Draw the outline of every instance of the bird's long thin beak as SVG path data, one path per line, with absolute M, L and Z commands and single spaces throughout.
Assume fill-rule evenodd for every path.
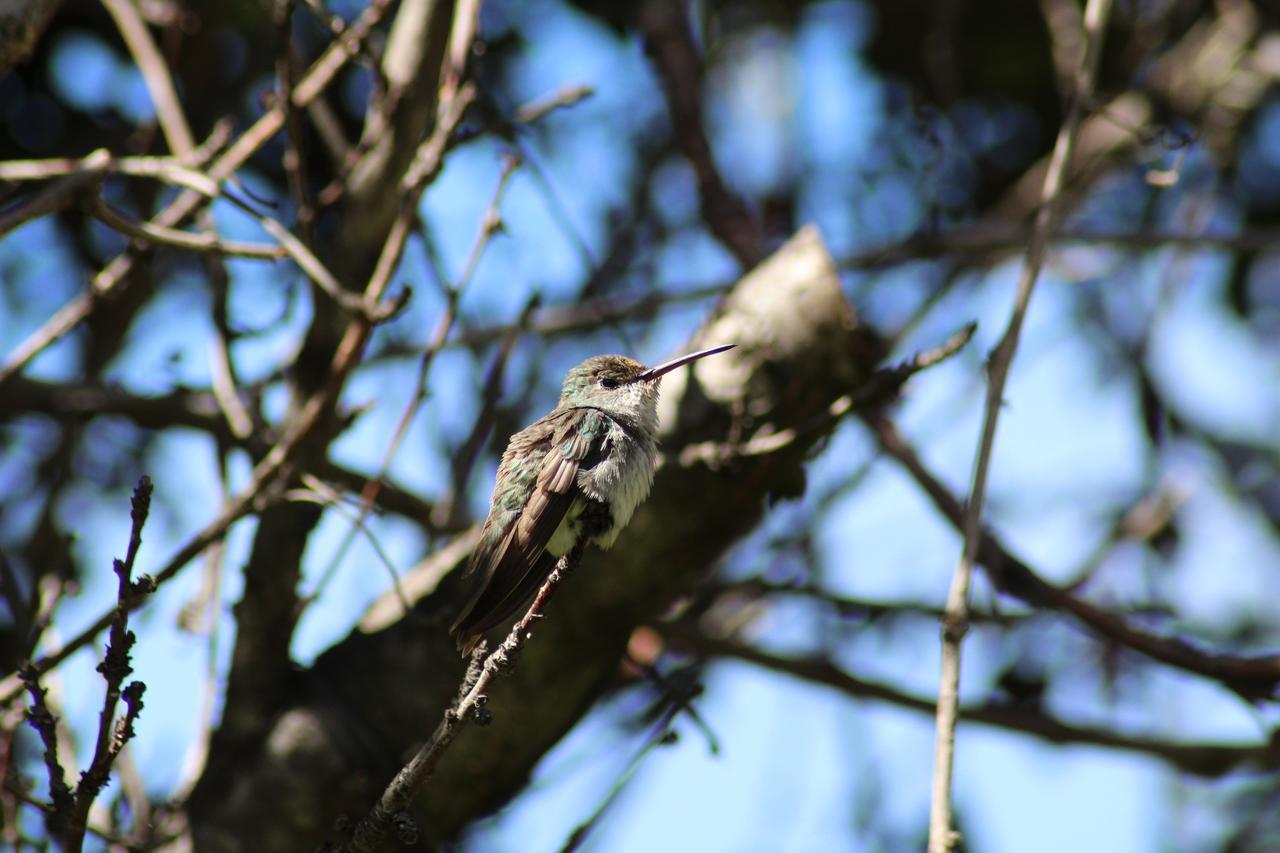
M 734 348 L 735 344 L 726 344 L 698 351 L 687 355 L 681 356 L 645 370 L 636 379 L 640 381 L 646 381 L 656 379 L 673 370 L 698 359 Z

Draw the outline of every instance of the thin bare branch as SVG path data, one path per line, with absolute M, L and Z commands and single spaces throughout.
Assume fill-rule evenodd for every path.
M 315 213 L 306 185 L 306 167 L 303 126 L 301 112 L 293 97 L 296 81 L 292 43 L 294 0 L 275 0 L 273 7 L 273 22 L 276 32 L 276 82 L 279 101 L 285 112 L 285 144 L 283 162 L 287 184 L 295 206 L 298 227 L 302 243 L 309 247 L 314 245 L 313 225 Z
M 116 292 L 125 282 L 136 258 L 135 250 L 128 250 L 116 258 L 96 275 L 89 290 L 66 304 L 8 355 L 0 367 L 0 386 L 17 374 L 38 354 L 71 331 L 89 315 L 101 299 Z M 329 45 L 294 89 L 295 104 L 306 106 L 334 80 L 340 70 L 358 50 L 358 45 L 381 19 L 390 4 L 390 0 L 373 0 L 356 21 L 341 37 Z M 261 117 L 212 163 L 203 177 L 215 187 L 238 169 L 283 126 L 283 110 L 277 104 Z M 194 213 L 208 196 L 199 192 L 188 190 L 180 195 L 152 219 L 153 223 L 168 227 L 175 226 Z
M 1085 41 L 1075 72 L 1071 103 L 1057 138 L 1042 192 L 1041 199 L 1007 327 L 988 364 L 988 382 L 983 427 L 976 456 L 963 529 L 964 547 L 947 596 L 942 632 L 942 655 L 936 721 L 936 740 L 928 841 L 928 853 L 950 853 L 960 841 L 952 826 L 952 784 L 956 725 L 958 721 L 961 644 L 968 627 L 968 598 L 972 575 L 982 540 L 982 521 L 989 465 L 1008 375 L 1018 346 L 1021 329 L 1059 212 L 1059 196 L 1075 147 L 1078 129 L 1093 90 L 1103 37 L 1110 10 L 1110 0 L 1089 0 L 1084 17 Z
M 312 593 L 303 601 L 304 606 L 317 599 L 328 582 L 333 577 L 353 542 L 357 530 L 363 527 L 368 515 L 374 508 L 381 483 L 388 474 L 411 424 L 427 397 L 427 378 L 436 354 L 443 348 L 454 326 L 457 300 L 465 290 L 483 253 L 493 236 L 501 227 L 500 207 L 511 178 L 519 164 L 513 157 L 505 162 L 490 203 L 482 218 L 480 230 L 458 281 L 446 289 L 446 302 L 434 332 L 419 362 L 414 396 L 408 401 L 398 421 L 377 473 L 369 479 L 361 491 L 361 508 L 353 526 L 335 551 Z M 455 522 L 452 511 L 441 512 L 438 505 L 431 515 L 422 519 L 438 529 L 446 528 Z M 452 506 L 455 502 L 451 499 L 440 505 Z
M 585 85 L 575 85 L 566 87 L 548 96 L 537 99 L 518 108 L 513 116 L 516 122 L 523 124 L 531 124 L 538 121 L 555 110 L 571 107 L 594 95 L 595 91 L 593 87 Z
M 290 255 L 283 245 L 224 240 L 214 233 L 193 233 L 152 223 L 132 220 L 99 197 L 95 197 L 85 204 L 88 212 L 105 224 L 122 234 L 152 243 L 195 252 L 213 252 L 227 256 L 264 260 L 280 260 Z
M 1054 744 L 1098 746 L 1156 758 L 1184 772 L 1207 778 L 1218 778 L 1240 770 L 1266 771 L 1280 768 L 1280 744 L 1264 742 L 1253 744 L 1192 743 L 1117 733 L 1113 729 L 1069 724 L 1038 709 L 992 702 L 959 708 L 959 718 L 1001 729 L 1025 734 Z M 681 630 L 672 637 L 703 654 L 746 661 L 770 670 L 832 687 L 851 697 L 882 702 L 922 713 L 936 713 L 935 703 L 884 684 L 851 675 L 825 658 L 785 656 L 770 653 L 733 639 L 720 639 Z
M 702 217 L 710 230 L 747 270 L 764 255 L 760 230 L 742 198 L 729 189 L 717 166 L 703 125 L 702 80 L 702 62 L 688 16 L 690 9 L 678 0 L 652 0 L 638 6 L 640 26 L 645 38 L 645 45 L 662 85 L 672 123 L 674 139 L 697 175 Z
M 1071 614 L 1083 625 L 1102 637 L 1138 652 L 1155 661 L 1216 681 L 1249 701 L 1272 698 L 1280 686 L 1280 656 L 1271 654 L 1249 657 L 1207 651 L 1174 636 L 1162 636 L 1135 626 L 1122 616 L 1094 605 L 1044 580 L 1026 563 L 1009 552 L 992 533 L 984 530 L 977 557 L 998 589 L 1030 604 Z M 881 447 L 904 467 L 943 516 L 959 531 L 964 526 L 964 505 L 922 462 L 891 421 L 879 414 L 866 418 Z
M 72 172 L 35 195 L 30 200 L 14 205 L 0 215 L 0 236 L 7 234 L 29 221 L 67 208 L 73 205 L 80 196 L 99 183 L 105 175 L 104 168 L 110 157 L 105 151 L 98 151 L 85 160 L 90 166 L 81 171 Z
M 135 637 L 128 629 L 128 615 L 133 601 L 148 594 L 155 587 L 145 575 L 134 583 L 131 576 L 141 542 L 141 535 L 149 510 L 152 487 L 149 478 L 143 476 L 135 488 L 132 501 L 131 530 L 125 558 L 114 560 L 113 567 L 118 579 L 118 594 L 110 625 L 110 638 L 104 658 L 98 667 L 106 682 L 93 756 L 87 769 L 82 773 L 73 793 L 67 784 L 58 753 L 57 722 L 48 705 L 46 690 L 39 685 L 41 671 L 36 664 L 25 664 L 18 675 L 32 697 L 26 720 L 37 730 L 45 747 L 44 760 L 50 784 L 51 804 L 47 817 L 51 836 L 57 839 L 64 850 L 77 851 L 82 848 L 93 802 L 107 783 L 112 766 L 126 743 L 135 735 L 133 727 L 141 708 L 145 685 L 137 681 L 123 687 L 124 680 L 132 671 L 130 656 Z M 124 717 L 116 720 L 116 708 L 121 697 L 127 705 Z
M 342 850 L 360 853 L 377 849 L 392 826 L 396 827 L 402 843 L 410 844 L 416 842 L 416 828 L 409 822 L 405 811 L 430 777 L 449 746 L 468 721 L 474 719 L 478 725 L 487 725 L 492 718 L 486 707 L 490 683 L 499 672 L 509 669 L 526 640 L 531 637 L 532 625 L 542 617 L 546 603 L 562 580 L 579 563 L 585 542 L 561 558 L 538 592 L 525 614 L 513 627 L 502 644 L 490 654 L 482 641 L 473 654 L 471 664 L 454 703 L 447 709 L 432 735 L 390 783 L 369 813 L 359 821 Z
M 134 725 L 143 705 L 142 698 L 146 688 L 144 682 L 134 681 L 125 686 L 124 681 L 132 672 L 131 653 L 136 637 L 127 629 L 132 600 L 144 597 L 155 588 L 150 578 L 144 575 L 135 582 L 131 579 L 141 540 L 141 534 L 149 513 L 152 490 L 151 480 L 144 475 L 134 489 L 131 512 L 131 530 L 125 558 L 113 560 L 113 569 L 117 576 L 117 602 L 110 626 L 108 644 L 104 658 L 98 669 L 106 683 L 93 756 L 76 789 L 74 814 L 63 840 L 64 849 L 77 850 L 82 846 L 91 806 L 108 781 L 111 770 L 125 744 L 134 736 Z M 124 718 L 116 720 L 116 708 L 122 697 L 127 705 Z
M 112 16 L 142 75 L 156 110 L 156 115 L 171 151 L 179 158 L 185 160 L 196 147 L 194 137 L 180 103 L 171 74 L 133 0 L 101 0 Z
M 854 393 L 842 396 L 829 405 L 826 411 L 805 424 L 780 430 L 770 430 L 743 441 L 719 442 L 704 442 L 682 448 L 678 455 L 678 464 L 685 467 L 701 464 L 722 465 L 734 459 L 775 453 L 791 446 L 798 440 L 829 431 L 834 423 L 856 408 L 879 407 L 891 401 L 910 377 L 953 356 L 967 344 L 976 330 L 976 324 L 971 323 L 954 334 L 946 341 L 936 347 L 916 353 L 896 366 L 876 370 Z

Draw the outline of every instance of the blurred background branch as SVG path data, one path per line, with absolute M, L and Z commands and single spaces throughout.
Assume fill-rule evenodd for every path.
M 453 698 L 463 667 L 447 636 L 464 563 L 506 438 L 554 403 L 565 369 L 592 353 L 621 352 L 651 363 L 686 347 L 737 342 L 731 357 L 664 380 L 664 462 L 650 498 L 613 552 L 588 554 L 489 703 L 494 725 L 461 733 L 413 808 L 423 844 L 483 850 L 595 845 L 602 849 L 920 849 L 927 833 L 930 726 L 945 589 L 959 548 L 989 362 L 1038 216 L 1053 142 L 1074 103 L 1081 111 L 1077 146 L 1063 164 L 1061 210 L 999 410 L 959 696 L 955 825 L 970 850 L 1168 850 L 1274 850 L 1280 625 L 1273 603 L 1280 564 L 1277 343 L 1280 338 L 1280 12 L 1258 1 L 1116 4 L 1092 93 L 1078 87 L 1083 6 L 1059 0 L 840 0 L 617 4 L 583 0 L 315 0 L 251 4 L 180 0 L 8 4 L 0 52 L 0 844 L 47 845 L 49 739 L 68 778 L 88 767 L 102 728 L 96 666 L 119 600 L 104 566 L 131 527 L 120 507 L 144 472 L 156 486 L 137 566 L 160 586 L 125 602 L 147 711 L 83 825 L 106 845 L 313 850 L 342 815 L 363 815 Z M 28 663 L 47 693 L 44 729 L 18 725 L 35 700 L 18 677 Z

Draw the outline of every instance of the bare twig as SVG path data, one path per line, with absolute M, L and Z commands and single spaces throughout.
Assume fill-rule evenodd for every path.
M 48 321 L 19 344 L 0 365 L 0 386 L 17 374 L 40 352 L 67 334 L 90 315 L 100 300 L 114 293 L 123 286 L 136 258 L 136 252 L 129 250 L 117 257 L 95 276 L 91 288 L 62 307 Z M 328 47 L 300 80 L 294 90 L 295 104 L 306 106 L 331 83 L 390 5 L 390 0 L 374 0 L 346 32 Z M 215 186 L 237 170 L 283 126 L 284 117 L 281 105 L 276 105 L 259 119 L 210 165 L 206 173 L 198 173 Z M 157 225 L 174 227 L 193 213 L 207 197 L 199 192 L 189 190 L 181 194 L 151 220 Z
M 181 106 L 168 66 L 151 36 L 134 0 L 101 0 L 112 16 L 142 75 L 156 110 L 157 117 L 170 149 L 178 157 L 185 160 L 195 148 L 194 137 Z
M 264 230 L 278 241 L 280 250 L 294 261 L 319 289 L 345 310 L 364 313 L 374 323 L 388 320 L 403 304 L 394 302 L 384 305 L 369 304 L 343 287 L 307 245 L 273 217 L 262 212 L 233 194 L 222 193 L 217 183 L 201 172 L 185 167 L 175 161 L 158 158 L 136 158 L 127 162 L 109 162 L 103 167 L 132 174 L 148 174 L 201 194 L 209 199 L 223 198 L 257 220 Z M 267 248 L 235 243 L 236 252 L 228 251 L 228 245 L 214 236 L 204 238 L 154 224 L 129 222 L 100 201 L 90 207 L 92 211 L 109 224 L 129 233 L 140 233 L 146 239 L 201 251 L 220 250 L 225 254 L 245 254 L 256 257 L 276 258 L 277 254 Z
M 690 287 L 677 284 L 668 291 L 607 297 L 539 307 L 525 327 L 515 323 L 472 328 L 457 335 L 447 346 L 476 347 L 499 340 L 513 332 L 526 332 L 548 337 L 564 335 L 629 318 L 644 318 L 667 306 L 722 296 L 734 285 L 731 281 Z M 983 226 L 935 237 L 916 237 L 885 247 L 872 249 L 839 260 L 841 270 L 873 270 L 927 258 L 955 255 L 974 258 L 1018 250 L 1028 245 L 1029 232 L 1022 228 L 992 228 Z M 1280 243 L 1280 229 L 1258 228 L 1231 235 L 1142 232 L 1126 233 L 1078 229 L 1053 235 L 1052 244 L 1104 244 L 1137 249 L 1176 246 L 1244 252 L 1261 249 Z M 386 348 L 380 357 L 404 357 L 410 353 L 402 349 Z
M 1143 496 L 1114 520 L 1107 534 L 1073 572 L 1072 578 L 1064 584 L 1064 591 L 1077 592 L 1093 578 L 1095 573 L 1119 543 L 1127 541 L 1150 542 L 1169 529 L 1176 512 L 1190 496 L 1190 491 L 1172 482 L 1166 481 L 1158 484 L 1152 492 Z
M 133 671 L 129 657 L 136 637 L 127 628 L 132 599 L 146 595 L 155 588 L 151 579 L 143 574 L 136 583 L 132 579 L 133 568 L 141 542 L 141 534 L 149 512 L 152 489 L 150 478 L 143 476 L 136 486 L 132 501 L 130 537 L 125 558 L 112 561 L 118 579 L 117 602 L 110 628 L 106 655 L 97 670 L 104 675 L 106 685 L 93 756 L 77 787 L 75 816 L 64 843 L 64 849 L 80 849 L 91 805 L 108 781 L 112 767 L 124 746 L 134 735 L 134 724 L 142 707 L 145 684 L 136 680 L 123 687 L 125 678 Z M 116 721 L 116 706 L 122 697 L 127 707 L 124 717 Z
M 874 270 L 914 261 L 955 256 L 971 263 L 988 261 L 992 257 L 1021 251 L 1029 243 L 1033 226 L 983 223 L 940 234 L 917 235 L 888 245 L 868 249 L 839 259 L 839 267 L 848 270 Z M 1280 229 L 1266 227 L 1243 229 L 1235 233 L 1189 233 L 1182 231 L 1148 230 L 1121 231 L 1084 227 L 1075 227 L 1050 235 L 1053 246 L 1080 245 L 1143 249 L 1173 246 L 1242 252 L 1264 249 L 1280 241 Z
M 1121 616 L 1095 606 L 1044 580 L 1027 564 L 1012 554 L 989 532 L 983 532 L 977 561 L 987 567 L 991 580 L 1001 591 L 1033 605 L 1066 612 L 1097 634 L 1140 653 L 1156 661 L 1219 682 L 1248 701 L 1272 698 L 1280 685 L 1280 655 L 1246 657 L 1205 651 L 1178 638 L 1161 636 L 1134 626 Z M 961 501 L 924 465 L 893 424 L 884 416 L 876 414 L 867 419 L 881 447 L 904 467 L 945 518 L 957 529 L 963 529 L 965 508 Z
M 971 323 L 964 327 L 939 346 L 919 352 L 897 365 L 877 370 L 854 393 L 842 396 L 828 406 L 827 410 L 806 424 L 762 434 L 740 442 L 705 442 L 686 446 L 678 453 L 678 463 L 684 468 L 700 464 L 721 465 L 733 459 L 779 452 L 803 438 L 828 431 L 832 424 L 854 409 L 881 406 L 892 400 L 910 377 L 951 357 L 966 345 L 976 330 L 976 324 Z
M 266 456 L 279 436 L 262 426 L 243 439 L 231 431 L 220 409 L 220 401 L 211 393 L 179 391 L 156 397 L 136 396 L 120 388 L 86 384 L 55 384 L 19 377 L 4 390 L 7 412 L 35 412 L 70 418 L 88 417 L 99 414 L 115 414 L 128 418 L 141 426 L 154 429 L 182 426 L 207 432 L 216 438 L 247 449 L 256 457 Z M 430 518 L 433 506 L 385 476 L 377 477 L 376 502 L 383 508 L 413 519 Z M 367 486 L 370 476 L 325 459 L 312 460 L 310 470 L 318 476 L 353 492 L 359 492 Z
M 327 382 L 308 399 L 301 408 L 291 430 L 272 446 L 255 468 L 248 484 L 208 525 L 185 543 L 154 576 L 156 586 L 171 579 L 189 562 L 211 544 L 220 540 L 235 521 L 251 512 L 262 509 L 276 498 L 275 487 L 290 468 L 295 456 L 313 430 L 322 422 L 356 362 L 371 327 L 368 320 L 355 316 L 327 374 Z M 59 663 L 110 625 L 115 611 L 101 617 L 60 649 L 43 657 L 33 665 L 38 672 L 43 672 Z M 0 682 L 0 705 L 10 701 L 20 688 L 13 676 Z M 133 595 L 128 603 L 129 610 L 141 605 L 143 596 Z
M 210 343 L 210 383 L 213 396 L 235 440 L 245 441 L 253 435 L 255 427 L 254 416 L 241 396 L 236 367 L 230 350 L 234 336 L 228 314 L 228 302 L 230 290 L 230 281 L 226 266 L 218 258 L 206 257 L 205 262 L 210 288 L 213 333 Z M 226 444 L 220 441 L 218 447 L 220 459 L 225 456 Z M 224 492 L 224 503 L 227 496 Z
M 1242 769 L 1272 770 L 1280 766 L 1280 744 L 1266 742 L 1255 744 L 1190 743 L 1116 733 L 1112 728 L 1074 725 L 1038 710 L 992 702 L 960 708 L 959 715 L 962 719 L 1028 735 L 1051 743 L 1091 745 L 1154 757 L 1184 772 L 1207 778 L 1217 778 Z M 743 660 L 774 671 L 832 687 L 851 697 L 874 700 L 923 713 L 935 713 L 935 703 L 928 699 L 910 695 L 888 685 L 854 676 L 824 658 L 783 656 L 767 652 L 733 639 L 721 639 L 682 630 L 673 635 L 675 639 L 706 655 Z
M 580 561 L 584 545 L 580 544 L 561 559 L 541 587 L 525 615 L 518 621 L 498 648 L 488 654 L 483 644 L 477 647 L 457 698 L 447 710 L 430 738 L 392 780 L 370 812 L 358 822 L 343 850 L 363 853 L 376 849 L 394 824 L 401 834 L 401 843 L 413 843 L 417 831 L 406 823 L 404 813 L 433 772 L 451 743 L 469 720 L 474 719 L 478 725 L 487 725 L 491 719 L 487 706 L 487 691 L 492 680 L 500 672 L 510 667 L 515 656 L 530 636 L 533 624 L 542 617 L 545 604 L 561 581 Z
M 301 406 L 288 431 L 265 455 L 255 468 L 246 488 L 232 501 L 202 530 L 186 542 L 155 576 L 155 583 L 160 584 L 172 578 L 192 559 L 214 542 L 219 541 L 234 522 L 248 513 L 262 509 L 278 497 L 278 485 L 291 473 L 293 460 L 310 436 L 326 418 L 358 359 L 373 325 L 368 318 L 357 315 L 353 317 L 325 375 L 327 380 Z M 59 650 L 46 656 L 36 663 L 37 670 L 42 672 L 55 665 L 110 625 L 113 615 L 109 613 L 100 618 Z M 9 701 L 17 690 L 12 677 L 0 683 L 0 704 Z M 367 305 L 375 305 L 381 292 L 372 281 L 365 295 Z M 127 604 L 130 609 L 141 604 L 141 596 L 135 594 Z
M 717 167 L 702 122 L 702 62 L 688 17 L 689 11 L 685 4 L 674 0 L 652 0 L 637 7 L 646 47 L 662 85 L 672 123 L 675 140 L 697 175 L 702 217 L 711 231 L 747 270 L 755 265 L 764 254 L 759 229 L 743 200 L 729 189 Z
M 217 517 L 179 549 L 155 576 L 154 582 L 157 586 L 175 576 L 187 563 L 215 541 L 219 541 L 234 522 L 248 513 L 262 508 L 275 498 L 273 488 L 287 471 L 300 448 L 325 417 L 358 359 L 372 326 L 368 319 L 357 316 L 353 319 L 328 371 L 326 383 L 305 402 L 298 414 L 291 431 L 280 439 L 257 465 L 246 488 L 219 513 Z M 35 664 L 41 672 L 57 664 L 77 648 L 88 642 L 111 623 L 112 614 L 106 614 L 58 651 L 46 656 Z M 0 705 L 9 700 L 13 691 L 12 678 L 0 683 Z M 377 294 L 372 285 L 365 295 L 368 304 L 374 304 Z M 135 595 L 129 602 L 130 609 L 140 605 L 141 597 Z
M 59 757 L 56 718 L 50 710 L 47 700 L 47 692 L 39 683 L 39 672 L 28 664 L 21 669 L 19 677 L 30 695 L 30 705 L 25 714 L 26 721 L 37 731 L 44 747 L 42 756 L 49 781 L 51 807 L 46 817 L 51 836 L 61 838 L 69 825 L 75 805 L 74 796 L 66 781 L 66 774 Z
M 292 45 L 292 19 L 295 0 L 274 0 L 273 17 L 277 42 L 275 67 L 279 101 L 285 114 L 285 145 L 283 160 L 287 184 L 295 205 L 297 222 L 303 244 L 309 247 L 314 246 L 313 226 L 315 210 L 310 200 L 306 185 L 307 172 L 304 145 L 303 123 L 298 105 L 294 102 L 293 93 L 296 83 Z
M 675 718 L 688 705 L 673 701 L 663 710 L 657 723 L 646 737 L 640 747 L 630 759 L 617 780 L 612 784 L 591 815 L 574 829 L 560 849 L 560 853 L 575 853 L 582 848 L 589 836 L 599 825 L 610 807 L 618 798 L 639 769 L 645 759 L 658 747 L 675 743 L 677 739 L 677 733 L 672 724 Z
M 433 525 L 439 528 L 454 526 L 459 522 L 459 505 L 465 493 L 467 483 L 476 460 L 490 431 L 501 394 L 502 380 L 517 337 L 513 334 L 502 341 L 491 359 L 481 391 L 481 404 L 468 435 L 452 455 L 450 486 L 446 498 L 437 502 L 431 521 Z M 536 299 L 530 301 L 522 312 L 522 317 L 527 317 L 536 303 Z
M 1110 11 L 1110 0 L 1089 0 L 1085 13 L 1085 46 L 1080 53 L 1070 105 L 1057 139 L 1042 190 L 1040 209 L 1037 213 L 1008 326 L 989 361 L 984 421 L 975 461 L 971 488 L 965 511 L 964 547 L 948 593 L 942 631 L 942 658 L 936 718 L 936 744 L 929 827 L 928 853 L 950 853 L 958 843 L 958 834 L 952 829 L 952 783 L 956 723 L 958 718 L 961 645 L 968 623 L 968 593 L 982 537 L 982 518 L 989 465 L 1007 378 L 1016 352 L 1022 326 L 1059 210 L 1058 199 L 1074 150 L 1078 128 L 1093 88 L 1105 26 Z
M 194 233 L 153 223 L 132 220 L 99 197 L 93 197 L 86 205 L 87 211 L 106 225 L 123 234 L 150 243 L 196 252 L 213 252 L 227 256 L 266 260 L 278 260 L 288 257 L 288 251 L 283 245 L 240 241 L 224 240 L 215 233 Z
M 206 635 L 204 668 L 198 705 L 196 730 L 189 742 L 178 771 L 178 778 L 172 789 L 173 800 L 181 802 L 188 798 L 206 762 L 215 722 L 219 694 L 218 649 L 222 622 L 220 618 L 222 581 L 226 568 L 226 543 L 219 541 L 209 547 L 205 555 L 199 592 L 185 604 L 180 619 L 182 626 L 193 633 Z M 218 441 L 217 452 L 220 473 L 219 484 L 219 497 L 222 507 L 227 506 L 233 498 L 229 453 L 225 442 Z
M 710 599 L 754 600 L 776 596 L 804 598 L 831 608 L 843 618 L 860 620 L 869 623 L 883 619 L 904 616 L 937 621 L 945 614 L 943 608 L 913 601 L 894 601 L 867 599 L 841 595 L 810 583 L 800 584 L 777 583 L 764 577 L 753 577 L 742 581 L 709 583 L 699 594 Z M 998 613 L 994 611 L 971 614 L 972 621 L 1006 627 L 1027 621 L 1028 615 Z
M 89 188 L 96 185 L 104 176 L 103 166 L 110 160 L 108 153 L 100 150 L 86 158 L 87 168 L 67 175 L 38 193 L 28 201 L 17 204 L 0 214 L 0 237 L 31 220 L 69 207 Z
M 133 842 L 120 845 L 136 849 L 147 845 L 140 843 L 153 831 L 152 818 L 152 808 L 141 769 L 138 765 L 133 748 L 126 744 L 120 752 L 115 764 L 116 776 L 119 781 L 122 801 L 128 808 L 131 830 L 128 834 Z M 88 828 L 90 832 L 94 832 L 94 827 L 91 822 Z
M 399 261 L 417 218 L 417 205 L 426 186 L 440 171 L 449 142 L 464 113 L 475 97 L 474 85 L 464 84 L 441 99 L 440 114 L 430 136 L 418 149 L 410 166 L 399 182 L 400 205 L 383 244 L 366 288 L 366 298 L 378 299 L 387 286 Z
M 558 109 L 571 107 L 594 95 L 595 91 L 593 87 L 585 85 L 578 85 L 566 87 L 550 95 L 536 99 L 518 108 L 514 115 L 514 120 L 521 124 L 530 124 L 538 121 L 550 113 Z
M 481 227 L 463 272 L 455 284 L 446 288 L 446 303 L 431 338 L 420 359 L 415 394 L 405 406 L 377 474 L 367 480 L 361 490 L 361 510 L 317 582 L 315 589 L 301 602 L 304 606 L 316 600 L 338 567 L 375 504 L 385 478 L 413 420 L 427 396 L 427 377 L 436 354 L 444 347 L 455 321 L 457 300 L 471 278 L 480 258 L 492 237 L 501 227 L 500 205 L 511 177 L 520 163 L 513 158 L 507 158 L 490 204 L 482 220 Z M 414 209 L 428 178 L 424 177 L 422 185 L 410 185 L 405 188 L 405 200 L 378 263 L 387 271 L 397 262 L 413 220 L 410 208 Z M 474 93 L 466 86 L 449 104 L 447 128 L 438 126 L 422 148 L 431 151 L 433 157 L 443 157 L 443 147 Z M 421 519 L 437 526 L 438 513 L 434 512 Z M 399 244 L 393 260 L 387 253 L 394 238 Z M 384 280 L 382 272 L 376 271 L 370 284 Z M 431 174 L 438 172 L 439 161 L 435 161 Z M 453 105 L 460 98 L 464 100 L 461 104 Z
M 358 532 L 362 533 L 389 574 L 394 593 L 406 614 L 412 606 L 403 589 L 394 562 L 374 532 L 367 524 L 367 513 L 363 512 L 366 505 L 362 500 L 360 513 L 352 512 L 344 505 L 341 494 L 313 475 L 307 474 L 301 478 L 306 488 L 290 490 L 284 494 L 287 499 L 313 502 L 336 511 L 350 522 L 348 537 L 342 545 L 349 549 L 349 540 Z M 331 561 L 329 570 L 317 583 L 315 592 L 299 601 L 299 607 L 305 607 L 317 598 L 338 562 Z
M 40 670 L 29 664 L 23 668 L 21 676 L 31 696 L 32 704 L 27 719 L 39 733 L 45 746 L 44 758 L 50 781 L 51 803 L 49 818 L 51 834 L 60 841 L 64 850 L 78 851 L 82 847 L 92 803 L 107 783 L 112 766 L 134 732 L 133 726 L 143 706 L 144 683 L 137 681 L 121 687 L 132 670 L 129 656 L 136 637 L 128 629 L 128 616 L 133 600 L 150 592 L 155 586 L 145 574 L 135 583 L 131 578 L 149 508 L 152 489 L 151 481 L 144 475 L 136 486 L 132 499 L 131 530 L 125 558 L 112 561 L 118 580 L 117 602 L 110 625 L 110 637 L 104 658 L 97 668 L 107 682 L 95 742 L 94 754 L 87 770 L 82 774 L 73 795 L 65 780 L 65 773 L 58 759 L 56 739 L 56 722 L 47 705 L 46 692 L 39 684 Z M 124 717 L 116 720 L 116 707 L 122 697 L 127 705 Z

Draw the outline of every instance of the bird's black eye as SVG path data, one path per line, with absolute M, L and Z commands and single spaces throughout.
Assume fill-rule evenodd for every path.
M 616 379 L 609 377 L 604 377 L 599 381 L 602 388 L 609 389 L 613 389 L 618 387 L 620 383 Z

